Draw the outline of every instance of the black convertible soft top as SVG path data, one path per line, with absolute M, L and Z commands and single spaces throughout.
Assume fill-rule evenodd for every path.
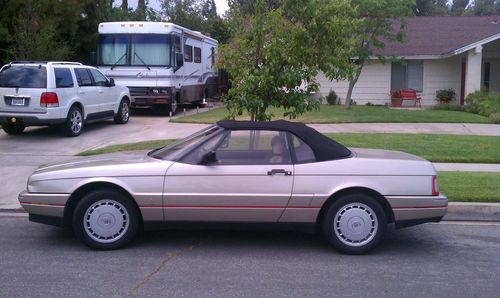
M 317 161 L 324 161 L 345 158 L 351 156 L 351 151 L 344 146 L 323 135 L 314 129 L 305 125 L 304 123 L 291 122 L 283 120 L 271 121 L 262 121 L 258 122 L 250 121 L 243 121 L 224 120 L 217 122 L 217 125 L 223 128 L 231 130 L 267 130 L 288 131 L 301 139 L 310 146 L 313 151 Z

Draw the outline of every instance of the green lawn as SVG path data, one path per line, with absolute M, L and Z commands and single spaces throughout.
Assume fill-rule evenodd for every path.
M 476 163 L 500 163 L 500 137 L 480 136 L 444 135 L 418 134 L 395 134 L 338 133 L 326 135 L 349 147 L 379 148 L 402 151 L 418 155 L 434 162 L 453 162 Z M 172 140 L 155 140 L 129 144 L 111 146 L 94 150 L 85 151 L 77 154 L 83 156 L 123 151 L 152 149 L 163 146 L 174 141 Z
M 438 180 L 440 188 L 440 191 L 447 195 L 450 201 L 461 202 L 493 202 L 500 203 L 500 173 L 474 172 L 438 172 Z
M 459 111 L 435 110 L 419 110 L 391 109 L 379 106 L 355 106 L 350 110 L 346 110 L 342 106 L 322 105 L 320 110 L 306 113 L 294 121 L 298 121 L 306 123 L 372 123 L 379 122 L 384 123 L 388 122 L 413 123 L 492 123 L 489 118 L 475 114 Z M 218 108 L 210 111 L 189 116 L 172 119 L 171 122 L 194 123 L 213 123 L 227 117 L 227 110 L 224 108 Z M 283 116 L 283 109 L 271 108 L 269 109 L 276 116 L 272 119 L 287 119 Z M 244 114 L 236 120 L 249 120 L 248 114 Z
M 343 144 L 349 147 L 378 148 L 408 152 L 422 157 L 434 162 L 486 163 L 500 163 L 500 137 L 489 136 L 449 135 L 427 134 L 385 134 L 359 133 L 336 133 L 326 135 Z

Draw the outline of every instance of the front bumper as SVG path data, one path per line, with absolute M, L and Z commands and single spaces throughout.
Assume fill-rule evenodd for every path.
M 385 196 L 391 206 L 394 216 L 394 220 L 397 228 L 407 227 L 427 222 L 439 222 L 444 217 L 447 212 L 448 206 L 448 200 L 446 196 L 442 194 L 435 196 Z
M 26 211 L 31 215 L 40 216 L 44 216 L 60 218 L 64 218 L 64 210 L 66 203 L 70 196 L 70 194 L 58 194 L 36 193 L 29 193 L 26 191 L 24 191 L 19 194 L 18 199 L 22 207 Z

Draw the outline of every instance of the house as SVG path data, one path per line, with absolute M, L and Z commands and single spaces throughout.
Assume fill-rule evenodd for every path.
M 385 64 L 380 63 L 375 57 L 365 65 L 358 81 L 354 88 L 352 98 L 359 104 L 370 102 L 374 104 L 381 104 L 390 103 L 390 91 L 408 88 L 417 90 L 422 98 L 422 106 L 428 106 L 436 104 L 436 90 L 453 88 L 456 93 L 455 103 L 463 106 L 465 97 L 472 92 L 485 88 L 489 90 L 500 91 L 500 16 L 436 16 L 432 17 L 407 17 L 406 40 L 402 43 L 388 43 L 380 53 L 386 56 L 402 58 L 406 63 L 392 62 L 388 59 Z M 321 73 L 317 78 L 320 85 L 320 94 L 325 97 L 332 88 L 341 99 L 345 99 L 348 87 L 348 81 L 330 81 Z

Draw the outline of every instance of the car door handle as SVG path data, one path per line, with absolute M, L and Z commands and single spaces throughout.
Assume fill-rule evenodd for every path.
M 282 174 L 287 175 L 292 175 L 292 172 L 291 171 L 287 171 L 283 169 L 272 169 L 272 170 L 267 172 L 267 175 L 269 175 Z

